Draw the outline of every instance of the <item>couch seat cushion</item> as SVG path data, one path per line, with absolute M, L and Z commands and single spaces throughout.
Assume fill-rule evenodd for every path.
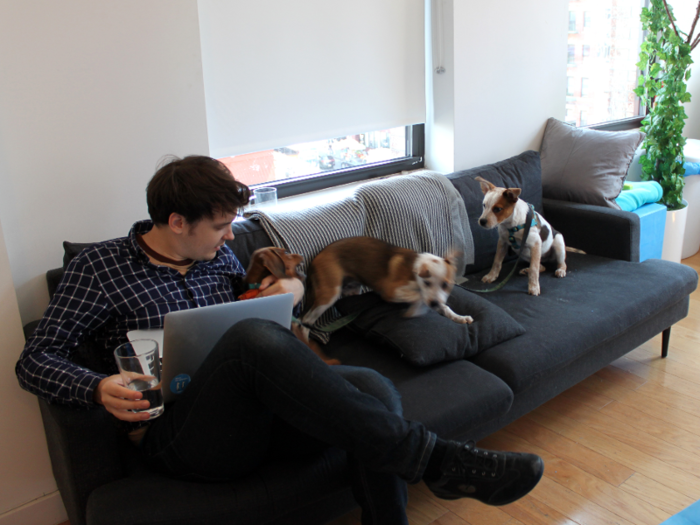
M 365 366 L 376 370 L 393 381 L 402 396 L 405 417 L 422 423 L 442 437 L 458 436 L 479 425 L 498 418 L 508 411 L 513 399 L 512 391 L 501 379 L 466 360 L 462 360 L 421 367 L 414 366 L 397 356 L 395 350 L 375 343 L 356 334 L 346 327 L 333 334 L 325 350 L 332 357 L 340 359 L 344 365 Z
M 527 294 L 527 277 L 516 274 L 501 291 L 484 295 L 487 299 L 502 307 L 526 328 L 526 333 L 481 353 L 473 358 L 474 363 L 503 379 L 516 395 L 590 351 L 596 346 L 647 320 L 656 313 L 684 299 L 697 285 L 697 273 L 689 267 L 661 260 L 651 259 L 639 264 L 587 255 L 567 253 L 567 277 L 556 279 L 551 270 L 540 274 L 541 295 L 536 297 Z M 502 271 L 503 276 L 510 269 L 507 264 Z
M 333 497 L 336 504 L 343 501 L 342 493 L 347 491 L 348 482 L 345 451 L 330 447 L 323 454 L 266 465 L 248 477 L 236 481 L 220 483 L 207 483 L 189 482 L 144 472 L 111 482 L 96 489 L 89 497 L 87 508 L 87 522 L 97 525 L 150 525 L 179 525 L 183 523 L 197 523 L 203 525 L 216 525 L 233 522 L 243 525 L 255 525 L 271 522 L 285 514 L 293 514 L 298 509 L 307 507 L 305 523 L 321 523 L 324 519 L 312 520 L 316 506 L 327 512 L 325 500 Z M 161 495 L 167 495 L 168 505 L 155 504 Z M 290 519 L 284 523 L 301 523 Z M 353 505 L 350 501 L 347 510 Z

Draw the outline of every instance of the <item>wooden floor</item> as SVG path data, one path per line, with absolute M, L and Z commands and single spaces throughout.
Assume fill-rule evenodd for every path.
M 411 525 L 656 525 L 700 499 L 700 290 L 691 295 L 689 316 L 673 326 L 668 358 L 660 359 L 661 339 L 660 335 L 544 405 L 479 443 L 484 448 L 531 452 L 539 455 L 545 460 L 545 474 L 538 486 L 526 497 L 506 507 L 489 507 L 471 500 L 446 501 L 435 498 L 423 483 L 409 487 L 408 517 Z M 359 509 L 334 521 L 330 525 L 360 525 Z M 700 253 L 682 262 L 700 272 Z

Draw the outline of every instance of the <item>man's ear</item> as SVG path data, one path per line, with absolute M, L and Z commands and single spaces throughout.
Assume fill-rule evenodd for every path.
M 173 232 L 177 234 L 181 234 L 185 231 L 185 226 L 187 223 L 186 219 L 181 215 L 173 212 L 169 215 L 168 225 Z

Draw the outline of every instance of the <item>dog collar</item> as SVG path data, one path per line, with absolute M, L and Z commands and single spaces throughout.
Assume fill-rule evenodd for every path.
M 525 228 L 525 223 L 508 229 L 509 235 L 508 240 L 510 244 L 514 250 L 519 250 L 520 246 L 514 236 L 517 232 Z M 528 204 L 533 213 L 533 217 L 530 226 L 537 226 L 537 217 L 533 204 Z

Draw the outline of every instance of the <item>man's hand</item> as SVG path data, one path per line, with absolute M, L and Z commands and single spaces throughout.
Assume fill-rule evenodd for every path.
M 269 275 L 263 279 L 259 287 L 260 293 L 257 297 L 262 297 L 281 294 L 290 293 L 294 293 L 294 303 L 295 305 L 299 303 L 303 297 L 304 293 L 304 285 L 298 278 L 291 278 L 277 279 L 274 275 Z
M 94 395 L 94 401 L 105 406 L 106 410 L 121 420 L 133 422 L 148 420 L 150 416 L 148 412 L 138 413 L 132 412 L 132 410 L 142 410 L 148 408 L 151 404 L 146 400 L 141 400 L 143 393 L 126 388 L 120 375 L 116 374 L 102 379 L 95 390 Z

